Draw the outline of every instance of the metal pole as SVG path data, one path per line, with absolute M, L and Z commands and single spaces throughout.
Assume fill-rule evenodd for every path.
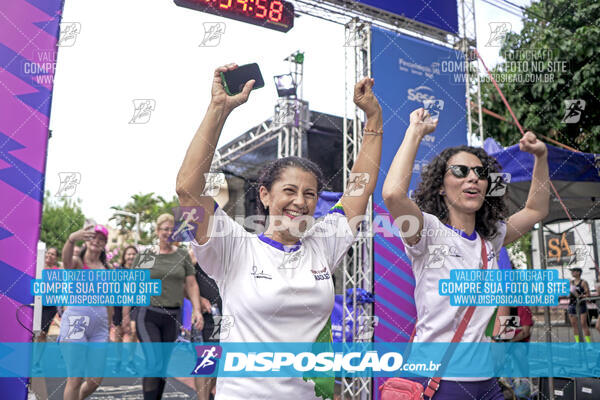
M 595 271 L 596 282 L 600 281 L 599 280 L 599 273 L 598 268 L 597 268 L 599 259 L 598 258 L 598 252 L 597 231 L 597 224 L 595 220 L 593 220 L 592 219 L 590 229 L 591 227 L 592 240 L 593 252 Z
M 545 270 L 547 267 L 545 260 L 545 254 L 546 254 L 544 241 L 543 228 L 544 224 L 540 221 L 538 232 L 539 253 L 541 269 Z M 549 359 L 552 360 L 552 352 L 550 343 L 552 342 L 551 328 L 550 319 L 550 314 L 549 307 L 545 305 L 544 309 L 544 313 L 546 336 L 546 341 L 548 344 L 548 349 Z M 550 362 L 549 365 L 551 369 L 551 373 L 548 379 L 549 390 L 548 392 L 549 396 L 549 400 L 554 400 L 554 387 L 552 366 L 552 362 Z

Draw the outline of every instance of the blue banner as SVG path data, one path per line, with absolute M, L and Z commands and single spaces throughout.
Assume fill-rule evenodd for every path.
M 458 34 L 458 23 L 457 0 L 439 0 L 417 1 L 401 1 L 379 0 L 357 0 L 358 2 L 395 14 L 400 15 L 431 26 L 450 32 Z
M 410 113 L 420 107 L 428 106 L 431 114 L 437 113 L 439 121 L 436 131 L 424 138 L 417 153 L 410 186 L 411 191 L 415 189 L 420 177 L 421 171 L 427 162 L 446 148 L 466 144 L 467 126 L 465 83 L 456 83 L 464 59 L 462 53 L 455 50 L 373 27 L 371 48 L 372 66 L 372 75 L 375 81 L 374 91 L 382 106 L 384 126 L 383 147 L 380 172 L 374 196 L 374 220 L 390 219 L 381 195 L 386 174 L 408 128 Z M 374 275 L 375 314 L 380 320 L 375 329 L 375 342 L 407 341 L 412 331 L 416 313 L 413 296 L 414 279 L 409 262 L 400 239 L 389 234 L 388 230 L 395 230 L 390 220 L 388 224 L 380 223 L 374 239 Z
M 354 376 L 373 377 L 440 376 L 445 377 L 489 377 L 493 376 L 514 377 L 523 376 L 534 377 L 555 376 L 560 372 L 561 376 L 580 377 L 598 377 L 600 369 L 600 343 L 414 343 L 409 345 L 405 343 L 193 343 L 4 343 L 0 345 L 0 377 L 29 377 L 34 376 L 57 377 L 75 376 L 136 377 L 147 376 L 292 377 Z M 134 367 L 118 369 L 121 354 L 134 354 Z M 454 352 L 444 366 L 444 356 L 451 347 Z M 170 358 L 164 355 L 171 355 L 168 365 L 159 362 Z

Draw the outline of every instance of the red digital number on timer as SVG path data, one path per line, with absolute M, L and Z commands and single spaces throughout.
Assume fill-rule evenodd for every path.
M 247 11 L 248 5 L 248 0 L 237 0 L 237 4 L 242 4 L 242 11 L 245 12 Z
M 232 0 L 224 0 L 226 1 L 221 0 L 219 4 L 219 7 L 223 9 L 227 9 L 231 8 L 232 4 Z
M 283 14 L 283 5 L 280 0 L 275 0 L 271 2 L 270 6 L 269 15 L 269 19 L 273 21 L 273 22 L 277 22 L 281 21 Z
M 259 10 L 262 12 L 260 13 L 256 12 L 255 16 L 260 18 L 264 18 L 266 17 L 268 12 L 267 7 L 266 8 L 264 4 L 267 4 L 267 0 L 256 0 L 256 4 L 257 10 Z M 265 3 L 263 4 L 260 3 Z

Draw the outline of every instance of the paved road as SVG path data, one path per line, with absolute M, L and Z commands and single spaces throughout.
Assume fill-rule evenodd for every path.
M 143 396 L 141 384 L 141 378 L 105 378 L 102 384 L 94 394 L 86 399 L 88 400 L 143 400 Z M 192 388 L 176 379 L 169 377 L 162 399 L 197 399 L 196 394 Z M 66 379 L 62 378 L 44 378 L 47 394 L 47 398 L 42 392 L 38 399 L 41 400 L 62 400 Z

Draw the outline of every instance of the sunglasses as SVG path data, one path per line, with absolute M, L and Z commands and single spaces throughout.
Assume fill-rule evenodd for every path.
M 464 165 L 450 165 L 446 170 L 450 170 L 453 175 L 458 178 L 464 178 L 468 176 L 470 170 L 472 170 L 479 179 L 487 179 L 489 175 L 487 168 L 480 166 L 471 167 Z

